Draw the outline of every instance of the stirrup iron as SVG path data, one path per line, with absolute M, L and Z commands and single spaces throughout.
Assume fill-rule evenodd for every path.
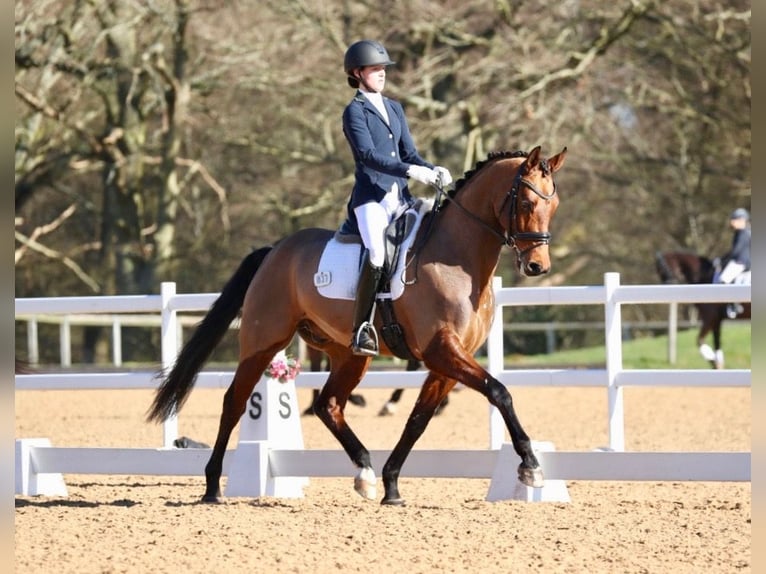
M 354 355 L 371 356 L 377 356 L 379 351 L 379 344 L 377 332 L 374 327 L 369 321 L 364 321 L 359 327 L 353 335 L 351 348 Z M 363 338 L 368 340 L 363 341 Z

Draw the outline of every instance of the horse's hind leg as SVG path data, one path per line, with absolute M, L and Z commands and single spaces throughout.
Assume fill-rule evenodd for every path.
M 211 456 L 205 468 L 206 482 L 206 490 L 202 498 L 203 502 L 221 502 L 220 480 L 222 472 L 223 460 L 231 434 L 245 410 L 247 401 L 265 369 L 273 358 L 275 351 L 261 351 L 241 361 L 237 368 L 232 382 L 224 396 L 218 432 Z
M 314 412 L 340 443 L 352 461 L 360 470 L 355 479 L 355 490 L 365 498 L 372 499 L 376 498 L 375 475 L 371 465 L 370 454 L 345 421 L 344 410 L 352 390 L 356 387 L 366 371 L 371 359 L 370 357 L 352 355 L 351 350 L 339 345 L 325 350 L 331 355 L 331 369 L 329 377 L 314 404 Z

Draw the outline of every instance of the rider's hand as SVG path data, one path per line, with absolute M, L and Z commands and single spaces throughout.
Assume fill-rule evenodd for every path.
M 412 164 L 407 171 L 407 176 L 426 185 L 435 185 L 439 179 L 439 173 L 434 169 L 423 166 Z
M 436 166 L 434 169 L 439 176 L 441 185 L 445 187 L 452 183 L 453 179 L 448 169 L 444 167 L 440 166 Z

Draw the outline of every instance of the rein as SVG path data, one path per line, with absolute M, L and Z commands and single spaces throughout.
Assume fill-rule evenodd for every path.
M 500 239 L 503 245 L 513 248 L 519 256 L 541 245 L 550 244 L 551 236 L 550 232 L 515 232 L 516 222 L 516 205 L 520 186 L 524 185 L 541 198 L 547 200 L 553 198 L 557 192 L 555 180 L 553 192 L 547 195 L 531 182 L 523 177 L 525 163 L 519 169 L 513 181 L 511 188 L 506 195 L 501 210 L 510 199 L 509 220 L 509 232 L 501 233 L 464 207 L 453 198 L 443 192 L 443 189 L 439 188 L 440 194 L 444 194 L 446 199 L 459 208 L 466 215 Z M 535 243 L 523 250 L 518 249 L 517 241 L 530 241 Z
M 440 183 L 435 185 L 437 196 L 428 219 L 428 226 L 418 242 L 412 250 L 412 254 L 405 264 L 405 272 L 415 262 L 415 275 L 410 279 L 403 279 L 404 285 L 411 285 L 417 282 L 417 262 L 421 250 L 426 243 L 431 234 L 433 224 L 440 209 L 442 197 L 458 207 L 464 214 L 494 235 L 499 238 L 503 246 L 507 246 L 514 249 L 519 256 L 541 245 L 550 244 L 551 236 L 550 232 L 514 232 L 513 230 L 516 226 L 516 206 L 518 194 L 521 185 L 526 186 L 542 199 L 549 200 L 557 194 L 555 179 L 553 193 L 546 195 L 530 181 L 524 178 L 526 163 L 523 163 L 520 167 L 504 200 L 501 209 L 501 211 L 510 199 L 509 220 L 511 232 L 501 233 L 470 211 L 448 194 Z M 534 243 L 522 251 L 518 246 L 516 241 L 530 241 Z

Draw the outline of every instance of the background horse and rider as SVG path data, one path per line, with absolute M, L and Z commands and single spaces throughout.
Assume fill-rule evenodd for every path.
M 381 298 L 375 320 L 376 331 L 399 334 L 398 339 L 381 339 L 381 355 L 397 355 L 422 361 L 428 372 L 402 434 L 382 468 L 383 504 L 403 504 L 397 481 L 406 459 L 446 395 L 459 382 L 483 395 L 501 414 L 519 459 L 518 479 L 527 486 L 542 487 L 543 473 L 530 439 L 519 421 L 510 392 L 473 357 L 487 338 L 495 310 L 492 282 L 504 246 L 512 248 L 518 272 L 531 278 L 551 271 L 549 227 L 560 201 L 553 175 L 565 164 L 566 148 L 546 160 L 539 146 L 528 152 L 494 152 L 461 178 L 450 193 L 439 197 L 419 228 L 407 270 L 406 287 L 395 300 Z M 356 492 L 368 499 L 377 498 L 376 479 L 369 453 L 343 415 L 348 398 L 368 369 L 372 358 L 351 353 L 353 300 L 324 297 L 313 283 L 322 255 L 336 233 L 333 229 L 303 229 L 270 246 L 260 248 L 246 256 L 179 354 L 171 371 L 164 373 L 147 418 L 159 422 L 178 412 L 191 392 L 197 375 L 236 317 L 240 314 L 239 361 L 233 380 L 225 394 L 214 450 L 205 468 L 206 486 L 202 501 L 215 502 L 222 500 L 220 485 L 224 457 L 231 434 L 244 411 L 250 394 L 277 352 L 287 347 L 295 333 L 330 356 L 330 373 L 314 404 L 315 413 L 340 443 L 359 472 L 353 481 Z
M 658 251 L 655 255 L 655 266 L 662 282 L 668 284 L 712 284 L 720 263 L 690 251 Z M 701 354 L 715 368 L 719 369 L 724 367 L 724 355 L 721 344 L 721 329 L 723 321 L 727 318 L 726 303 L 698 303 L 694 305 L 698 312 L 700 327 L 697 337 L 697 344 Z M 742 304 L 742 311 L 736 314 L 736 319 L 751 319 L 751 304 L 747 302 Z M 707 343 L 706 339 L 711 333 L 713 340 L 713 348 Z

